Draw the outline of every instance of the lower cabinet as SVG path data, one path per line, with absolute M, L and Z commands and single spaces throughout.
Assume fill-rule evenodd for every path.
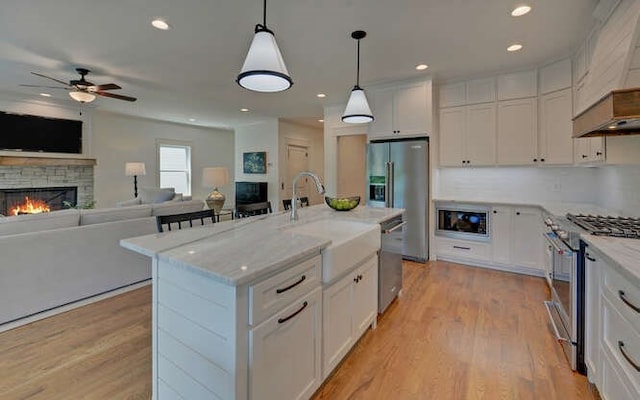
M 326 378 L 342 359 L 369 326 L 375 323 L 377 315 L 377 304 L 378 260 L 377 256 L 373 256 L 362 265 L 342 278 L 324 289 L 323 296 L 323 358 L 322 378 Z
M 322 290 L 318 287 L 266 321 L 249 332 L 249 346 L 250 350 L 249 363 L 251 367 L 249 376 L 250 384 L 249 394 L 252 399 L 308 399 L 319 386 L 322 380 L 321 373 L 321 327 L 322 317 L 321 312 Z
M 589 380 L 595 384 L 604 400 L 634 400 L 640 397 L 640 281 L 606 258 L 596 249 L 589 246 L 587 250 L 586 278 L 585 337 L 585 359 Z

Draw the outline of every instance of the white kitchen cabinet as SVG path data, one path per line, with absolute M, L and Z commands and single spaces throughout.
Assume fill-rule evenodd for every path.
M 491 252 L 489 243 L 477 241 L 449 238 L 437 236 L 435 238 L 435 248 L 438 259 L 446 260 L 463 263 L 471 261 L 478 261 L 482 262 L 489 261 Z
M 606 158 L 605 149 L 605 137 L 589 137 L 587 138 L 582 138 L 574 139 L 574 159 L 576 164 L 596 164 L 604 162 Z
M 471 80 L 466 82 L 467 92 L 467 105 L 491 102 L 495 102 L 496 98 L 496 78 L 482 78 Z
M 537 98 L 526 98 L 515 100 L 498 102 L 497 111 L 497 163 L 500 165 L 529 165 L 534 164 L 537 157 Z
M 377 256 L 373 256 L 362 265 L 346 275 L 338 281 L 325 288 L 323 292 L 323 364 L 322 373 L 323 379 L 327 377 L 371 324 L 375 325 L 377 314 L 377 296 L 378 274 L 377 266 L 378 260 Z
M 530 70 L 515 73 L 500 75 L 497 79 L 497 88 L 498 100 L 508 100 L 532 97 L 537 95 L 537 70 Z
M 491 215 L 491 237 L 493 262 L 498 265 L 517 272 L 523 272 L 541 276 L 545 275 L 544 258 L 544 250 L 543 227 L 541 210 L 536 207 L 506 206 L 494 206 Z
M 600 280 L 600 275 L 603 268 L 602 263 L 602 259 L 587 249 L 585 263 L 585 342 L 584 355 L 588 379 L 597 386 L 601 388 L 600 352 L 601 332 L 600 309 L 601 305 Z
M 540 96 L 540 127 L 538 141 L 538 155 L 535 159 L 538 164 L 543 165 L 573 164 L 574 154 L 572 133 L 573 131 L 572 118 L 572 93 L 571 89 L 565 89 Z
M 439 88 L 439 106 L 442 108 L 451 107 L 462 106 L 466 104 L 466 86 L 465 82 L 459 82 L 457 83 L 441 85 Z
M 321 288 L 318 287 L 312 291 L 249 332 L 250 363 L 251 367 L 249 397 L 253 399 L 309 399 L 321 382 L 321 351 L 322 295 Z
M 431 94 L 432 86 L 431 81 L 422 81 L 418 82 L 407 83 L 392 87 L 372 88 L 367 93 L 375 120 L 368 127 L 368 134 L 369 138 L 391 137 L 401 135 L 426 135 L 431 133 L 432 129 L 431 102 Z
M 568 58 L 540 68 L 539 74 L 540 82 L 539 81 L 540 90 L 539 91 L 541 95 L 547 94 L 558 90 L 571 88 L 572 80 L 571 60 Z
M 446 108 L 440 111 L 440 166 L 482 166 L 495 164 L 495 142 L 496 120 L 496 110 L 494 102 L 470 106 Z

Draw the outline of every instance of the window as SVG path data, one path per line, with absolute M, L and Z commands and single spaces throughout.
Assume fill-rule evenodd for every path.
M 191 145 L 179 144 L 159 143 L 158 147 L 160 186 L 161 188 L 168 187 L 174 187 L 176 192 L 186 195 L 191 195 L 191 161 L 190 157 L 191 149 Z

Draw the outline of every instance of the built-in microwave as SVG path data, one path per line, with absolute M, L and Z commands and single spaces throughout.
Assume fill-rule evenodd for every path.
M 458 204 L 441 204 L 436 206 L 436 226 L 435 235 L 449 237 L 467 240 L 486 241 L 490 241 L 490 211 L 488 207 Z

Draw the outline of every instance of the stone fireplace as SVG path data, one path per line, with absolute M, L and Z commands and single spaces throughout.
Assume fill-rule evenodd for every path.
M 0 214 L 8 216 L 9 201 L 13 202 L 17 196 L 23 197 L 32 196 L 42 197 L 52 203 L 51 210 L 63 208 L 62 201 L 68 201 L 74 205 L 82 206 L 92 203 L 94 199 L 94 171 L 95 159 L 48 158 L 44 157 L 26 157 L 0 156 Z
M 33 212 L 28 207 L 46 207 L 45 211 L 53 211 L 68 208 L 68 205 L 77 205 L 77 186 L 71 187 L 57 187 L 17 189 L 0 189 L 0 214 L 7 215 L 14 215 Z

